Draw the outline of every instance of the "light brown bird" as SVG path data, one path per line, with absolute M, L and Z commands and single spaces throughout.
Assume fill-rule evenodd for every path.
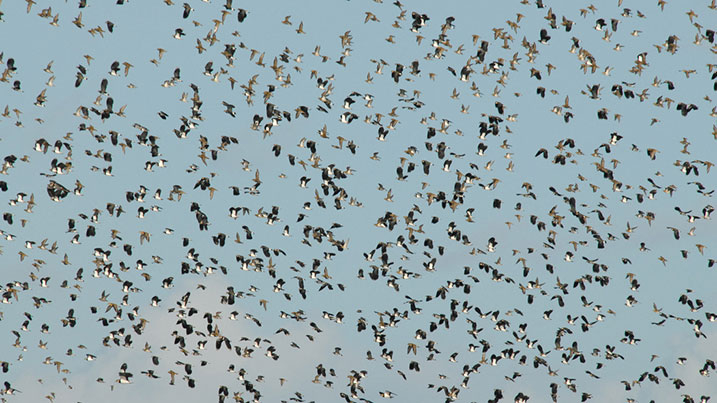
M 706 247 L 705 245 L 701 244 L 696 244 L 696 246 L 700 254 L 703 255 L 704 250 Z
M 73 24 L 79 28 L 83 28 L 84 26 L 84 24 L 82 22 L 82 12 L 80 12 L 78 16 L 73 20 Z
M 365 12 L 366 17 L 365 18 L 364 23 L 366 23 L 369 21 L 371 21 L 380 22 L 376 15 L 371 12 L 367 12 L 369 11 Z
M 685 14 L 687 14 L 689 18 L 691 23 L 693 23 L 693 18 L 697 18 L 699 16 L 691 9 Z

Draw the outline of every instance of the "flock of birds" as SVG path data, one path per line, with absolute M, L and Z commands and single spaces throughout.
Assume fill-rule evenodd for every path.
M 511 15 L 504 23 L 490 14 L 492 26 L 474 23 L 469 15 L 447 15 L 399 1 L 366 1 L 363 14 L 348 13 L 325 25 L 232 1 L 162 2 L 156 32 L 127 51 L 111 41 L 136 29 L 120 12 L 140 13 L 143 2 L 118 1 L 106 12 L 92 13 L 98 2 L 83 0 L 63 4 L 26 0 L 26 9 L 0 9 L 0 36 L 29 41 L 30 30 L 79 33 L 97 52 L 67 48 L 65 56 L 34 66 L 35 48 L 0 49 L 0 192 L 7 200 L 0 225 L 2 401 L 74 401 L 88 389 L 113 402 L 120 393 L 136 397 L 156 391 L 193 402 L 193 391 L 224 401 L 470 401 L 651 401 L 655 396 L 704 403 L 717 394 L 714 329 L 717 318 L 717 235 L 713 203 L 717 108 L 710 96 L 717 96 L 717 5 L 658 1 L 559 7 L 546 0 L 525 0 L 484 12 Z M 670 13 L 672 27 L 651 22 Z M 354 1 L 329 7 L 359 7 Z M 349 27 L 332 33 L 331 23 Z

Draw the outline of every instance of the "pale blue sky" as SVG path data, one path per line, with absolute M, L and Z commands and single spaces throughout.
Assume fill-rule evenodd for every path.
M 38 401 L 53 393 L 55 401 L 141 400 L 211 401 L 222 384 L 249 401 L 253 397 L 228 367 L 242 368 L 265 402 L 301 397 L 307 401 L 339 401 L 352 371 L 367 371 L 358 397 L 380 402 L 379 392 L 390 390 L 398 401 L 444 401 L 440 386 L 460 388 L 459 401 L 487 401 L 499 387 L 509 402 L 521 391 L 537 402 L 550 401 L 550 383 L 558 383 L 560 401 L 577 401 L 587 392 L 597 401 L 666 401 L 717 394 L 715 383 L 699 373 L 706 359 L 716 360 L 713 327 L 704 312 L 717 312 L 714 287 L 717 268 L 708 269 L 707 260 L 717 258 L 717 230 L 710 219 L 687 220 L 675 207 L 699 217 L 714 198 L 696 192 L 698 180 L 708 194 L 717 182 L 704 162 L 714 161 L 714 47 L 704 35 L 716 15 L 707 2 L 657 4 L 643 1 L 609 2 L 581 15 L 582 4 L 547 0 L 543 9 L 530 4 L 404 2 L 405 21 L 390 1 L 234 2 L 211 47 L 206 38 L 222 18 L 223 2 L 193 1 L 188 19 L 182 19 L 182 3 L 128 1 L 124 4 L 37 1 L 28 14 L 26 2 L 7 0 L 1 4 L 0 45 L 4 72 L 11 57 L 16 68 L 0 86 L 0 112 L 8 105 L 9 114 L 0 118 L 0 154 L 19 158 L 0 180 L 8 183 L 7 201 L 21 192 L 35 197 L 31 214 L 23 202 L 0 209 L 13 215 L 13 225 L 3 220 L 0 230 L 16 239 L 0 238 L 3 284 L 27 281 L 31 288 L 1 307 L 0 360 L 10 363 L 2 378 L 21 391 L 8 401 Z M 380 250 L 369 263 L 362 257 L 378 244 L 410 237 L 405 217 L 414 206 L 418 240 L 409 253 L 395 245 L 388 250 L 393 277 L 400 267 L 421 277 L 397 280 L 400 292 L 368 277 L 372 265 L 381 265 Z M 470 295 L 451 287 L 446 298 L 417 304 L 423 311 L 385 329 L 386 346 L 375 344 L 371 325 L 379 325 L 378 312 L 409 309 L 405 295 L 422 301 L 455 279 L 472 284 Z M 427 336 L 441 352 L 428 362 L 427 341 L 413 337 L 443 314 L 450 317 L 452 299 L 493 312 L 511 323 L 507 333 L 494 330 L 495 323 L 471 310 Z M 334 195 L 323 196 L 321 170 L 310 167 L 311 151 L 298 146 L 302 138 L 315 141 L 320 167 L 352 168 L 354 174 L 334 182 L 348 193 L 340 211 L 334 208 Z M 291 301 L 272 291 L 276 281 L 265 271 L 243 271 L 234 257 L 256 251 L 262 259 L 261 245 L 287 252 L 271 259 Z M 198 314 L 187 319 L 200 334 L 187 335 L 187 356 L 174 345 L 179 299 L 188 291 Z M 263 95 L 270 84 L 276 88 L 269 102 L 292 114 L 265 136 L 250 128 L 255 113 L 266 117 Z M 463 388 L 462 366 L 478 364 L 482 355 L 467 348 L 482 339 L 491 343 L 487 358 L 509 348 L 521 351 L 516 359 L 484 364 Z M 458 171 L 478 176 L 455 211 L 427 201 L 428 194 L 443 191 L 451 199 Z M 252 358 L 242 358 L 223 348 L 217 352 L 202 315 L 222 313 L 214 322 L 234 346 L 255 348 Z M 182 140 L 173 135 L 192 110 L 192 84 L 198 85 L 203 120 Z M 116 112 L 125 104 L 124 117 L 74 116 L 79 105 L 104 110 L 107 96 L 97 92 L 104 78 Z M 304 225 L 330 229 L 336 239 L 349 241 L 343 253 L 325 241 L 302 244 Z M 585 291 L 573 287 L 574 280 L 593 272 L 583 257 L 608 266 L 609 285 L 588 284 Z M 572 330 L 561 339 L 566 348 L 576 341 L 587 362 L 562 363 L 554 342 L 557 329 Z M 544 358 L 556 376 L 532 365 L 537 352 L 511 336 L 524 323 L 527 337 L 551 352 Z M 97 319 L 113 317 L 106 305 L 123 301 L 122 281 L 130 281 L 141 291 L 131 293 L 120 320 L 104 328 Z M 95 247 L 113 251 L 108 261 L 121 280 L 92 276 Z M 350 111 L 360 117 L 350 124 L 339 122 L 344 98 L 355 92 L 374 96 L 371 110 L 358 95 Z M 479 139 L 479 123 L 499 114 L 495 102 L 505 105 L 499 135 Z M 72 154 L 34 151 L 35 142 L 42 137 L 52 145 L 70 132 Z M 85 188 L 55 204 L 45 189 L 51 178 L 73 191 L 77 179 Z M 486 40 L 490 50 L 466 82 L 459 80 L 461 69 Z M 205 163 L 199 158 L 200 135 L 208 139 L 208 157 L 226 135 L 239 140 Z M 377 139 L 378 125 L 363 122 L 379 113 L 385 128 L 394 107 L 398 123 L 383 142 Z M 198 252 L 203 274 L 181 275 L 180 269 L 190 246 Z M 579 52 L 569 53 L 574 38 L 595 58 L 596 72 L 583 73 Z M 321 92 L 311 71 L 332 84 L 330 113 L 319 111 Z M 552 164 L 558 142 L 571 137 L 576 142 L 566 165 Z M 133 337 L 132 347 L 103 346 L 102 339 L 121 328 Z M 443 58 L 432 58 L 442 23 L 454 16 Z M 309 274 L 314 258 L 328 271 L 333 290 L 323 289 Z M 290 51 L 281 76 L 291 75 L 291 85 L 283 87 L 270 66 L 287 47 Z M 159 146 L 159 157 L 138 143 L 136 123 L 147 128 Z M 419 44 L 410 29 L 413 11 L 430 16 Z M 447 173 L 436 153 L 427 150 L 424 142 L 445 143 L 451 165 Z M 618 193 L 595 167 L 602 158 L 624 187 Z M 618 98 L 610 92 L 615 83 L 647 95 L 646 100 Z M 210 220 L 209 231 L 199 231 L 190 204 L 197 201 Z M 645 370 L 660 376 L 659 386 L 646 380 L 627 391 L 619 381 L 636 381 Z M 48 178 L 52 159 L 73 163 L 70 173 Z M 608 27 L 609 41 L 594 26 L 598 18 L 619 20 L 617 32 Z M 574 117 L 568 124 L 550 110 L 563 104 L 567 95 Z M 229 286 L 248 295 L 230 306 L 219 303 Z M 389 210 L 399 218 L 395 230 L 373 226 Z M 478 264 L 488 264 L 516 282 L 495 282 Z M 451 241 L 446 231 L 452 221 L 472 245 Z M 254 214 L 279 206 L 279 221 L 272 225 Z M 252 106 L 247 104 L 241 87 L 257 74 Z M 573 217 L 563 197 L 574 197 L 587 225 Z M 537 279 L 543 290 L 526 290 L 536 298 L 530 305 L 519 287 Z M 137 192 L 141 185 L 148 188 L 144 203 L 126 201 L 125 192 Z M 569 285 L 563 308 L 555 301 L 557 279 Z M 352 34 L 351 54 L 340 65 L 343 33 Z M 134 143 L 124 151 L 110 142 L 110 130 Z M 684 293 L 705 305 L 694 312 L 677 300 Z M 215 195 L 192 188 L 201 177 L 210 177 Z M 134 376 L 130 385 L 116 383 L 122 362 Z M 227 215 L 231 206 L 246 206 L 252 213 L 233 220 Z M 648 52 L 642 75 L 629 72 L 641 52 Z M 427 126 L 440 129 L 443 119 L 451 122 L 445 133 L 426 139 Z M 112 218 L 104 208 L 109 201 L 122 206 L 126 214 Z M 319 363 L 336 373 L 312 384 Z M 358 145 L 356 153 L 336 148 L 339 136 Z M 473 248 L 485 251 L 490 237 L 499 241 L 494 253 L 470 255 Z M 180 361 L 192 364 L 193 389 L 188 387 Z M 614 131 L 623 137 L 608 153 L 602 146 Z M 174 184 L 186 191 L 179 203 L 167 200 Z M 37 248 L 44 238 L 57 243 L 57 255 Z M 675 109 L 679 102 L 699 106 L 685 118 Z M 665 43 L 670 35 L 679 37 L 677 53 L 668 54 Z M 61 321 L 73 307 L 78 326 L 62 327 Z M 689 320 L 700 319 L 706 338 L 696 338 Z M 280 318 L 281 311 L 305 313 L 304 322 Z M 262 183 L 256 196 L 247 192 L 258 169 Z M 580 92 L 596 83 L 602 87 L 598 100 Z M 679 171 L 684 160 L 698 166 L 699 176 Z M 67 218 L 75 218 L 80 244 L 67 231 Z M 653 303 L 672 317 L 659 327 Z M 231 67 L 222 52 L 229 43 L 237 47 Z M 345 315 L 342 325 L 322 317 L 323 311 Z M 583 333 L 581 315 L 593 323 L 600 313 L 605 318 Z M 549 212 L 554 207 L 565 228 L 552 227 Z M 628 329 L 641 341 L 634 345 L 620 343 Z M 78 64 L 87 70 L 86 79 L 75 89 Z M 483 331 L 473 340 L 467 319 L 474 320 Z M 405 68 L 398 84 L 390 77 L 398 62 Z M 147 263 L 148 282 L 135 267 L 138 258 Z M 227 234 L 226 247 L 215 246 L 211 235 Z M 131 329 L 140 318 L 149 321 L 140 336 Z M 306 169 L 288 164 L 288 153 L 307 163 Z M 294 118 L 299 105 L 308 106 L 310 118 Z M 300 298 L 296 276 L 303 278 L 308 299 Z M 534 63 L 521 43 L 524 39 L 535 46 Z M 544 232 L 529 223 L 532 214 L 548 226 Z M 403 108 L 410 97 L 424 104 L 416 110 Z M 554 250 L 545 247 L 550 229 L 556 231 Z M 503 60 L 496 72 L 483 74 L 485 65 Z M 589 227 L 608 243 L 598 250 Z M 605 358 L 607 344 L 625 360 Z M 235 105 L 236 118 L 225 113 L 222 101 Z M 103 210 L 96 224 L 86 220 L 95 208 Z M 549 29 L 548 9 L 555 13 L 558 29 Z M 633 273 L 641 287 L 631 291 L 627 273 Z M 181 81 L 162 87 L 179 67 Z M 112 153 L 111 163 L 92 156 L 99 151 Z M 636 216 L 640 211 L 657 216 L 651 224 Z M 236 21 L 239 6 L 249 13 L 243 24 Z M 139 244 L 139 231 L 151 233 L 150 243 Z M 539 42 L 542 27 L 552 36 L 547 45 Z M 537 198 L 520 197 L 525 182 Z M 366 319 L 368 330 L 356 333 L 358 318 Z M 570 33 L 561 26 L 563 16 L 575 23 Z M 564 378 L 575 379 L 577 394 L 567 389 Z M 687 385 L 676 391 L 670 378 L 681 378 Z M 120 231 L 116 249 L 111 246 L 111 229 Z M 390 363 L 380 356 L 383 347 L 394 352 Z M 145 161 L 168 163 L 146 172 Z M 32 105 L 45 88 L 45 107 Z M 547 148 L 549 160 L 534 157 L 539 148 Z M 315 190 L 325 199 L 326 210 L 316 205 Z M 271 345 L 280 357 L 276 362 L 265 355 Z M 504 49 L 499 28 L 513 38 Z M 26 313 L 32 316 L 27 332 L 20 330 Z M 53 301 L 35 309 L 32 297 Z M 79 124 L 92 125 L 102 144 Z M 109 74 L 113 61 L 121 63 L 117 77 Z M 402 157 L 406 181 L 396 180 Z M 174 288 L 161 288 L 162 280 L 172 276 Z M 609 120 L 596 119 L 600 108 L 607 108 Z M 96 226 L 97 236 L 85 237 L 88 224 Z M 20 347 L 14 347 L 13 329 L 21 332 Z M 209 61 L 219 76 L 203 75 Z M 169 386 L 169 370 L 178 372 L 175 386 Z M 519 257 L 532 269 L 524 279 Z M 668 378 L 653 371 L 658 364 L 667 368 Z M 419 61 L 420 75 L 411 75 L 412 61 Z M 406 353 L 407 343 L 417 344 L 417 355 Z M 305 189 L 298 186 L 302 175 L 312 178 Z M 493 190 L 482 188 L 494 178 L 501 180 Z M 78 267 L 84 269 L 83 282 L 73 280 Z M 419 361 L 421 372 L 409 371 L 410 361 Z M 137 218 L 139 208 L 161 207 Z M 429 175 L 423 174 L 422 161 L 433 163 Z M 132 257 L 121 250 L 125 242 L 133 245 Z M 633 308 L 624 305 L 628 295 L 639 301 Z M 243 317 L 247 313 L 261 321 L 261 328 Z M 548 90 L 544 99 L 535 94 L 538 85 Z M 484 156 L 476 155 L 480 142 L 488 146 Z M 159 307 L 149 305 L 153 295 L 163 299 Z M 187 34 L 179 40 L 172 38 L 177 27 Z M 423 267 L 436 256 L 435 272 Z M 106 32 L 93 35 L 87 31 L 99 25 Z M 271 152 L 275 143 L 282 146 L 278 159 Z M 659 150 L 654 161 L 646 155 L 649 148 Z M 242 195 L 233 196 L 229 186 L 240 186 Z M 423 247 L 425 238 L 433 239 L 434 250 Z M 152 368 L 160 380 L 140 374 Z M 541 80 L 531 77 L 531 67 L 541 71 Z M 477 283 L 462 273 L 469 265 Z M 81 11 L 83 29 L 72 23 Z M 312 54 L 318 45 L 327 62 Z M 663 190 L 672 184 L 677 189 L 671 197 Z M 383 75 L 372 60 L 384 60 Z M 381 20 L 364 22 L 368 11 Z M 574 252 L 574 262 L 565 262 L 566 251 Z M 413 156 L 403 152 L 413 145 L 419 151 Z M 502 200 L 502 209 L 492 208 L 494 198 Z M 326 124 L 328 139 L 316 134 Z M 43 322 L 50 326 L 50 334 L 40 333 Z M 39 284 L 42 277 L 50 277 L 47 289 Z M 263 52 L 265 68 L 254 63 Z M 137 320 L 126 315 L 139 306 Z M 680 229 L 679 241 L 667 227 Z M 244 224 L 255 234 L 246 240 Z M 270 340 L 253 347 L 255 337 Z M 637 229 L 624 239 L 628 224 Z M 162 201 L 151 197 L 161 187 Z M 113 177 L 101 173 L 110 164 Z M 354 197 L 363 207 L 348 206 Z M 38 16 L 48 6 L 50 18 Z M 471 207 L 474 222 L 465 221 Z M 596 209 L 611 221 L 600 221 Z M 123 62 L 132 64 L 126 77 Z M 552 309 L 550 322 L 541 316 Z M 198 54 L 197 39 L 206 50 Z M 232 242 L 238 232 L 243 244 Z M 52 61 L 51 73 L 42 71 Z

